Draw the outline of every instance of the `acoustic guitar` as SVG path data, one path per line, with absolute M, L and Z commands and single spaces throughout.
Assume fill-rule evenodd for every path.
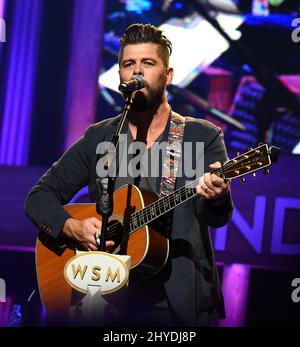
M 107 234 L 107 240 L 114 240 L 116 245 L 113 253 L 127 254 L 131 256 L 130 282 L 131 285 L 156 274 L 162 269 L 168 258 L 169 248 L 167 218 L 162 218 L 179 205 L 196 196 L 196 180 L 160 199 L 155 193 L 144 191 L 133 185 L 125 185 L 114 192 L 113 199 L 113 212 L 108 225 Z M 67 312 L 71 301 L 72 289 L 64 278 L 64 266 L 74 255 L 79 246 L 69 240 L 67 244 L 60 245 L 46 234 L 41 232 L 38 237 L 36 245 L 36 265 L 39 288 L 42 301 L 48 312 Z M 267 167 L 278 160 L 280 149 L 274 146 L 270 147 L 266 144 L 262 144 L 224 163 L 220 169 L 213 170 L 212 173 L 229 180 L 249 174 L 261 169 L 268 170 Z M 79 204 L 65 205 L 65 210 L 74 218 L 81 220 L 90 217 L 95 217 L 101 220 L 101 216 L 97 215 L 95 203 Z

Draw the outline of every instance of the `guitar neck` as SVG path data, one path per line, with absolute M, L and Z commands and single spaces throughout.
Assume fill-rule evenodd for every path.
M 268 144 L 263 144 L 253 149 L 249 149 L 249 151 L 232 159 L 221 165 L 221 168 L 210 171 L 223 179 L 230 180 L 267 167 L 278 160 L 280 149 L 274 146 L 268 147 Z M 129 232 L 132 232 L 144 226 L 170 211 L 179 205 L 196 196 L 196 187 L 199 179 L 197 179 L 178 189 L 168 195 L 163 197 L 139 211 L 132 214 L 129 218 Z
M 169 212 L 179 205 L 192 198 L 197 195 L 196 188 L 199 179 L 197 179 L 176 190 L 168 195 L 161 198 L 141 210 L 136 212 L 131 215 L 129 221 L 129 225 L 130 231 L 134 231 L 144 226 L 165 214 Z M 218 176 L 222 176 L 221 170 L 215 170 L 210 173 L 216 173 Z

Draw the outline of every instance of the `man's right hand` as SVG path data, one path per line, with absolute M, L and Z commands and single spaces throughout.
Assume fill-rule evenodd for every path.
M 79 243 L 83 248 L 89 251 L 97 251 L 98 249 L 97 244 L 95 238 L 95 233 L 100 234 L 102 223 L 101 221 L 94 217 L 90 217 L 82 220 L 74 219 L 76 218 L 71 218 L 67 219 L 64 225 L 63 230 L 63 234 Z M 106 241 L 106 248 L 107 250 L 111 249 L 114 245 L 114 241 Z

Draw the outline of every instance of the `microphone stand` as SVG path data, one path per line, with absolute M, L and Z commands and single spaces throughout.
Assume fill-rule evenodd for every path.
M 124 126 L 125 121 L 128 115 L 132 105 L 133 99 L 131 93 L 125 95 L 125 100 L 121 118 L 118 125 L 116 132 L 113 136 L 111 141 L 113 145 L 107 152 L 104 167 L 107 173 L 106 177 L 96 178 L 96 184 L 98 193 L 98 197 L 96 203 L 96 210 L 98 214 L 102 216 L 101 234 L 95 236 L 99 251 L 105 251 L 105 245 L 107 234 L 108 221 L 113 211 L 113 190 L 116 177 L 112 177 L 109 173 L 110 168 L 113 162 L 116 157 L 117 150 L 119 145 L 119 137 L 121 133 Z M 118 170 L 118 163 L 115 171 L 117 176 Z

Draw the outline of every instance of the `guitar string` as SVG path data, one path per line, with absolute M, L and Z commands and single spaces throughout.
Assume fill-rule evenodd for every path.
M 167 196 L 154 202 L 147 206 L 144 210 L 149 210 L 155 205 L 158 207 L 158 212 L 160 212 L 160 208 L 165 205 L 165 204 L 164 200 L 168 200 L 169 198 L 169 204 L 171 203 L 170 198 L 174 198 L 175 200 L 176 195 L 180 192 L 181 199 L 183 193 L 185 197 L 186 195 L 186 200 L 194 196 L 196 191 L 194 187 L 192 187 L 199 179 L 199 178 L 191 182 L 187 185 L 179 189 Z M 245 153 L 238 157 L 239 159 L 235 158 L 230 160 L 226 163 L 225 162 L 223 169 L 227 170 L 237 165 L 239 160 L 245 159 L 245 155 L 248 155 L 247 161 L 255 157 L 256 151 L 259 148 L 256 148 L 251 151 Z M 214 173 L 218 175 L 222 172 L 221 167 L 220 169 L 216 169 L 210 172 Z M 188 188 L 193 190 L 193 195 L 189 196 L 188 196 L 186 192 Z M 143 210 L 134 213 L 131 217 L 135 214 L 144 214 Z M 259 154 L 263 154 L 262 150 Z M 176 202 L 174 199 L 174 203 L 176 203 Z M 175 205 L 174 207 L 176 207 L 176 204 Z M 136 218 L 138 218 L 137 215 Z M 148 213 L 147 211 L 145 212 Z
M 160 202 L 163 200 L 170 199 L 170 196 L 166 196 L 156 201 L 159 204 L 154 208 L 155 210 L 155 214 L 160 213 L 160 215 L 164 214 L 173 209 L 176 205 L 175 206 L 168 209 L 162 213 L 161 212 L 161 207 L 165 207 L 165 203 Z M 154 218 L 151 217 L 151 215 L 150 211 L 146 211 L 150 205 L 149 205 L 143 209 L 132 214 L 128 219 L 133 218 L 133 215 L 138 214 L 139 214 L 143 215 L 143 219 L 145 220 L 145 216 L 149 216 L 151 220 L 144 224 L 146 224 L 159 217 L 158 215 Z M 189 199 L 186 195 L 185 188 L 186 190 L 187 186 L 183 187 L 179 188 L 181 189 L 176 190 L 176 196 L 180 195 L 180 199 L 184 198 Z M 117 225 L 119 224 L 117 221 L 116 223 L 109 226 L 109 235 L 113 235 L 118 228 Z M 142 227 L 143 226 L 139 226 L 138 228 L 131 231 L 130 233 L 133 232 Z M 169 200 L 169 207 L 172 204 Z M 135 216 L 135 218 L 141 218 L 136 216 Z M 174 199 L 174 203 L 176 204 L 176 202 Z M 151 204 L 151 205 L 155 205 L 153 204 L 155 203 Z M 127 218 L 124 220 L 128 220 Z M 194 189 L 196 188 L 191 188 Z
M 144 222 L 139 226 L 133 230 L 129 233 L 133 232 L 147 224 L 157 218 L 161 215 L 168 212 L 178 205 L 193 197 L 196 193 L 196 188 L 192 186 L 196 182 L 200 179 L 196 179 L 185 186 L 178 189 L 172 193 L 152 203 L 141 210 L 134 213 L 129 217 L 129 219 L 134 218 L 137 220 L 141 220 L 143 217 Z M 238 164 L 237 160 L 238 159 L 234 158 L 225 163 L 226 168 L 224 167 L 227 171 Z M 109 234 L 112 235 L 118 229 L 117 225 L 120 224 L 117 222 L 109 227 Z M 242 160 L 245 155 L 248 155 L 247 161 L 248 160 L 255 156 L 257 148 L 253 150 L 253 154 L 247 154 L 247 152 L 240 156 Z M 222 169 L 216 169 L 210 172 L 219 175 L 222 173 Z M 193 193 L 190 197 L 188 194 L 186 189 L 191 189 Z M 184 201 L 177 202 L 176 199 L 180 195 L 180 200 L 185 197 Z M 168 207 L 162 214 L 161 208 L 166 207 L 166 203 Z M 155 217 L 153 219 L 150 209 L 154 210 Z M 150 219 L 145 224 L 145 217 L 150 217 Z M 172 203 L 171 199 L 173 199 L 173 204 L 176 204 L 171 208 Z M 159 213 L 159 216 L 156 215 Z M 124 219 L 128 220 L 128 218 Z M 135 224 L 137 225 L 137 221 Z
M 158 212 L 162 214 L 161 211 L 161 207 L 165 207 L 167 205 L 161 201 L 169 199 L 176 193 L 173 198 L 173 203 L 177 204 L 176 203 L 176 197 L 180 196 L 180 200 L 181 199 L 185 197 L 187 200 L 188 198 L 186 195 L 186 190 L 187 188 L 195 190 L 194 189 L 196 188 L 189 188 L 188 185 L 183 187 L 182 187 L 177 190 L 169 195 L 162 198 L 151 204 L 147 206 L 141 210 L 136 212 L 129 217 L 129 218 L 133 218 L 133 216 L 138 214 L 142 214 L 144 219 L 145 219 L 145 215 L 147 215 L 152 219 L 150 211 L 145 211 L 151 207 L 153 208 L 154 205 L 157 204 L 154 208 L 156 213 Z M 109 231 L 113 232 L 117 230 L 117 225 L 120 223 L 116 223 L 109 226 Z M 166 213 L 173 208 L 173 207 L 168 209 L 163 213 Z M 193 184 L 196 180 L 194 181 L 189 183 L 189 185 Z M 172 203 L 171 200 L 170 202 L 169 200 L 169 207 Z M 140 217 L 134 216 L 138 219 Z M 150 222 L 149 220 L 146 224 Z M 141 225 L 140 227 L 137 228 L 141 228 Z M 158 217 L 154 218 L 155 219 Z
M 200 179 L 196 179 L 185 186 L 180 188 L 169 195 L 162 198 L 149 205 L 143 209 L 134 213 L 129 217 L 137 219 L 134 224 L 138 226 L 138 228 L 143 227 L 138 224 L 137 220 L 143 218 L 144 222 L 146 216 L 149 220 L 145 223 L 142 222 L 142 224 L 146 224 L 157 218 L 158 218 L 157 213 L 160 215 L 164 214 L 168 212 L 178 205 L 191 198 L 196 195 L 196 189 L 193 185 Z M 217 174 L 222 172 L 218 169 L 211 172 Z M 180 196 L 180 202 L 176 201 Z M 188 193 L 192 190 L 192 194 Z
M 185 201 L 194 196 L 196 191 L 195 187 L 191 187 L 198 179 L 183 187 L 180 188 L 174 192 L 169 195 L 162 198 L 149 205 L 143 209 L 132 214 L 129 219 L 135 215 L 137 228 L 136 228 L 130 232 L 133 232 L 147 224 L 157 218 L 161 215 L 168 212 L 178 205 Z M 227 165 L 226 170 L 227 170 L 239 163 L 234 161 L 238 160 L 235 158 L 224 164 Z M 116 228 L 117 223 L 110 226 L 110 230 L 112 234 L 119 228 Z M 211 173 L 219 174 L 222 172 L 220 168 L 215 170 L 211 171 Z M 248 161 L 255 155 L 255 148 L 252 155 L 248 155 Z M 192 189 L 193 194 L 188 196 L 187 189 Z M 177 199 L 180 195 L 180 199 L 185 198 L 184 201 L 176 202 L 176 197 Z M 140 222 L 142 217 L 144 221 L 142 225 L 138 225 L 138 219 Z M 166 207 L 167 203 L 167 208 L 162 214 L 161 207 Z M 151 218 L 145 223 L 145 216 Z M 153 215 L 149 210 L 151 206 L 152 212 L 154 209 L 154 218 Z M 170 207 L 172 203 L 170 199 L 174 199 L 173 200 L 174 207 Z M 241 155 L 242 159 L 248 153 L 244 153 L 246 154 Z M 160 214 L 157 216 L 157 212 Z M 166 200 L 166 202 L 163 201 Z
M 156 201 L 156 202 L 152 204 L 152 214 L 150 211 L 146 211 L 150 205 L 142 210 L 136 212 L 135 218 L 137 219 L 134 224 L 138 226 L 132 230 L 129 234 L 139 229 L 150 222 L 159 217 L 157 214 L 161 215 L 168 212 L 181 203 L 185 201 L 194 196 L 196 191 L 194 187 L 190 187 L 186 186 L 176 190 L 176 194 L 167 196 L 162 198 L 160 202 Z M 112 235 L 118 228 L 115 226 L 119 223 L 116 223 L 110 226 L 110 234 Z M 192 189 L 192 195 L 188 195 L 186 191 L 188 189 Z M 139 226 L 138 219 L 141 221 L 141 217 L 143 218 L 144 222 Z M 175 200 L 179 195 L 181 200 L 179 203 Z M 166 207 L 167 204 L 167 209 L 164 210 L 164 212 L 161 212 L 161 207 Z M 167 200 L 169 200 L 168 204 L 166 203 L 161 203 L 162 200 Z M 145 222 L 145 217 L 150 217 L 149 221 Z M 214 172 L 216 174 L 222 171 L 218 170 Z M 188 185 L 190 186 L 194 183 L 192 182 Z M 154 205 L 155 203 L 159 203 L 155 207 Z M 169 207 L 173 204 L 176 204 L 172 207 Z M 132 218 L 133 214 L 129 217 Z M 173 202 L 169 199 L 173 199 Z M 153 214 L 153 209 L 154 211 L 154 217 Z M 182 202 L 182 197 L 184 199 Z M 137 215 L 140 214 L 140 216 Z
M 182 198 L 185 198 L 184 202 L 185 201 L 189 198 L 193 197 L 194 195 L 194 191 L 192 196 L 187 197 L 185 192 L 183 191 L 181 191 L 179 195 L 177 191 L 176 197 L 172 200 L 174 200 L 173 203 L 175 203 L 176 204 L 172 207 L 167 208 L 164 212 L 161 212 L 161 209 L 157 208 L 155 208 L 155 212 L 157 215 L 157 212 L 161 215 L 171 210 L 179 204 L 175 199 L 180 195 L 181 202 L 179 203 L 183 203 Z M 109 231 L 108 235 L 112 236 L 117 230 L 118 229 L 117 225 L 120 224 L 117 222 L 109 226 Z M 147 221 L 142 224 L 146 224 L 159 217 L 160 216 L 156 216 L 155 218 L 150 215 L 149 216 L 151 220 Z M 131 233 L 142 227 L 142 225 L 137 225 L 139 226 L 130 232 Z M 168 206 L 171 206 L 172 202 L 171 202 L 170 201 Z M 143 217 L 145 222 L 145 215 Z M 195 188 L 191 188 L 194 190 L 195 190 Z M 133 215 L 129 216 L 132 217 L 132 216 Z M 145 214 L 144 212 L 142 213 Z

